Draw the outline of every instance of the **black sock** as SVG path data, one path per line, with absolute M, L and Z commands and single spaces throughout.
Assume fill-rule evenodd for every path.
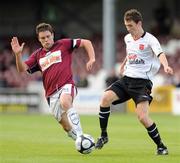
M 110 107 L 101 107 L 100 105 L 99 119 L 101 131 L 101 136 L 103 137 L 107 137 L 107 129 L 108 121 L 110 113 Z
M 164 144 L 162 143 L 160 135 L 155 123 L 154 123 L 149 127 L 147 128 L 148 134 L 151 138 L 156 144 L 158 147 L 164 147 Z

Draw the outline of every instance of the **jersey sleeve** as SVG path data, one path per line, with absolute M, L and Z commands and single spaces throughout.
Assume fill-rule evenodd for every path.
M 159 42 L 156 37 L 152 36 L 151 38 L 150 36 L 150 45 L 153 51 L 156 56 L 160 56 L 158 55 L 161 54 L 163 51 Z
M 67 50 L 73 51 L 75 48 L 79 48 L 81 41 L 81 39 L 63 39 L 61 40 L 63 45 L 65 46 Z
M 37 59 L 37 52 L 35 52 L 31 54 L 29 58 L 25 61 L 25 64 L 27 64 L 28 68 L 27 72 L 32 74 L 33 73 L 39 71 L 40 71 L 40 70 Z

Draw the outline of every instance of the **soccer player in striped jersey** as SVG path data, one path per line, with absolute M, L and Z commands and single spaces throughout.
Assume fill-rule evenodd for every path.
M 157 155 L 167 155 L 168 153 L 167 147 L 163 143 L 156 125 L 154 121 L 150 118 L 148 114 L 149 106 L 152 100 L 151 92 L 152 86 L 151 80 L 158 71 L 162 63 L 165 73 L 169 74 L 173 74 L 173 70 L 168 64 L 168 62 L 159 42 L 156 37 L 149 33 L 144 31 L 142 24 L 142 16 L 140 12 L 135 9 L 130 9 L 125 13 L 124 18 L 124 22 L 128 32 L 130 32 L 124 38 L 126 46 L 126 51 L 127 55 L 121 66 L 120 71 L 124 75 L 121 79 L 115 82 L 105 91 L 101 100 L 100 105 L 99 119 L 101 131 L 101 135 L 98 139 L 96 146 L 97 149 L 101 149 L 108 141 L 108 137 L 107 130 L 108 120 L 110 113 L 110 105 L 113 104 L 122 103 L 132 98 L 136 105 L 136 110 L 137 116 L 139 120 L 146 129 L 150 138 L 154 141 L 157 146 Z
M 37 71 L 40 71 L 42 75 L 43 84 L 45 91 L 46 97 L 52 113 L 56 119 L 62 126 L 69 136 L 74 140 L 79 136 L 83 134 L 80 122 L 79 116 L 73 106 L 73 101 L 77 93 L 77 90 L 74 84 L 72 71 L 71 68 L 72 56 L 73 50 L 80 47 L 84 48 L 87 54 L 89 59 L 86 65 L 87 70 L 90 71 L 95 61 L 95 56 L 94 49 L 90 40 L 82 39 L 70 39 L 70 38 L 54 41 L 54 32 L 51 24 L 41 23 L 36 26 L 36 32 L 38 39 L 42 46 L 42 47 L 33 52 L 28 59 L 24 63 L 22 60 L 22 54 L 24 43 L 20 44 L 17 37 L 13 37 L 11 42 L 11 46 L 14 53 L 15 54 L 17 70 L 20 72 L 26 72 L 33 73 Z

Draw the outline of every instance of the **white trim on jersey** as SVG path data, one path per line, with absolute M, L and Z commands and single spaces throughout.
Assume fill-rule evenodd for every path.
M 77 39 L 73 39 L 73 49 L 76 47 L 77 43 Z

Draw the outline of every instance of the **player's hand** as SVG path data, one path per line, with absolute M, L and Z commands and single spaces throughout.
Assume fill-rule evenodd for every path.
M 15 54 L 16 55 L 20 55 L 22 53 L 24 45 L 26 44 L 24 43 L 23 43 L 20 45 L 17 37 L 13 37 L 11 41 L 11 45 L 12 49 Z
M 171 67 L 167 66 L 165 67 L 164 68 L 165 73 L 172 75 L 173 75 L 173 69 Z
M 86 65 L 87 70 L 90 71 L 92 69 L 93 65 L 95 62 L 95 60 L 89 60 Z

